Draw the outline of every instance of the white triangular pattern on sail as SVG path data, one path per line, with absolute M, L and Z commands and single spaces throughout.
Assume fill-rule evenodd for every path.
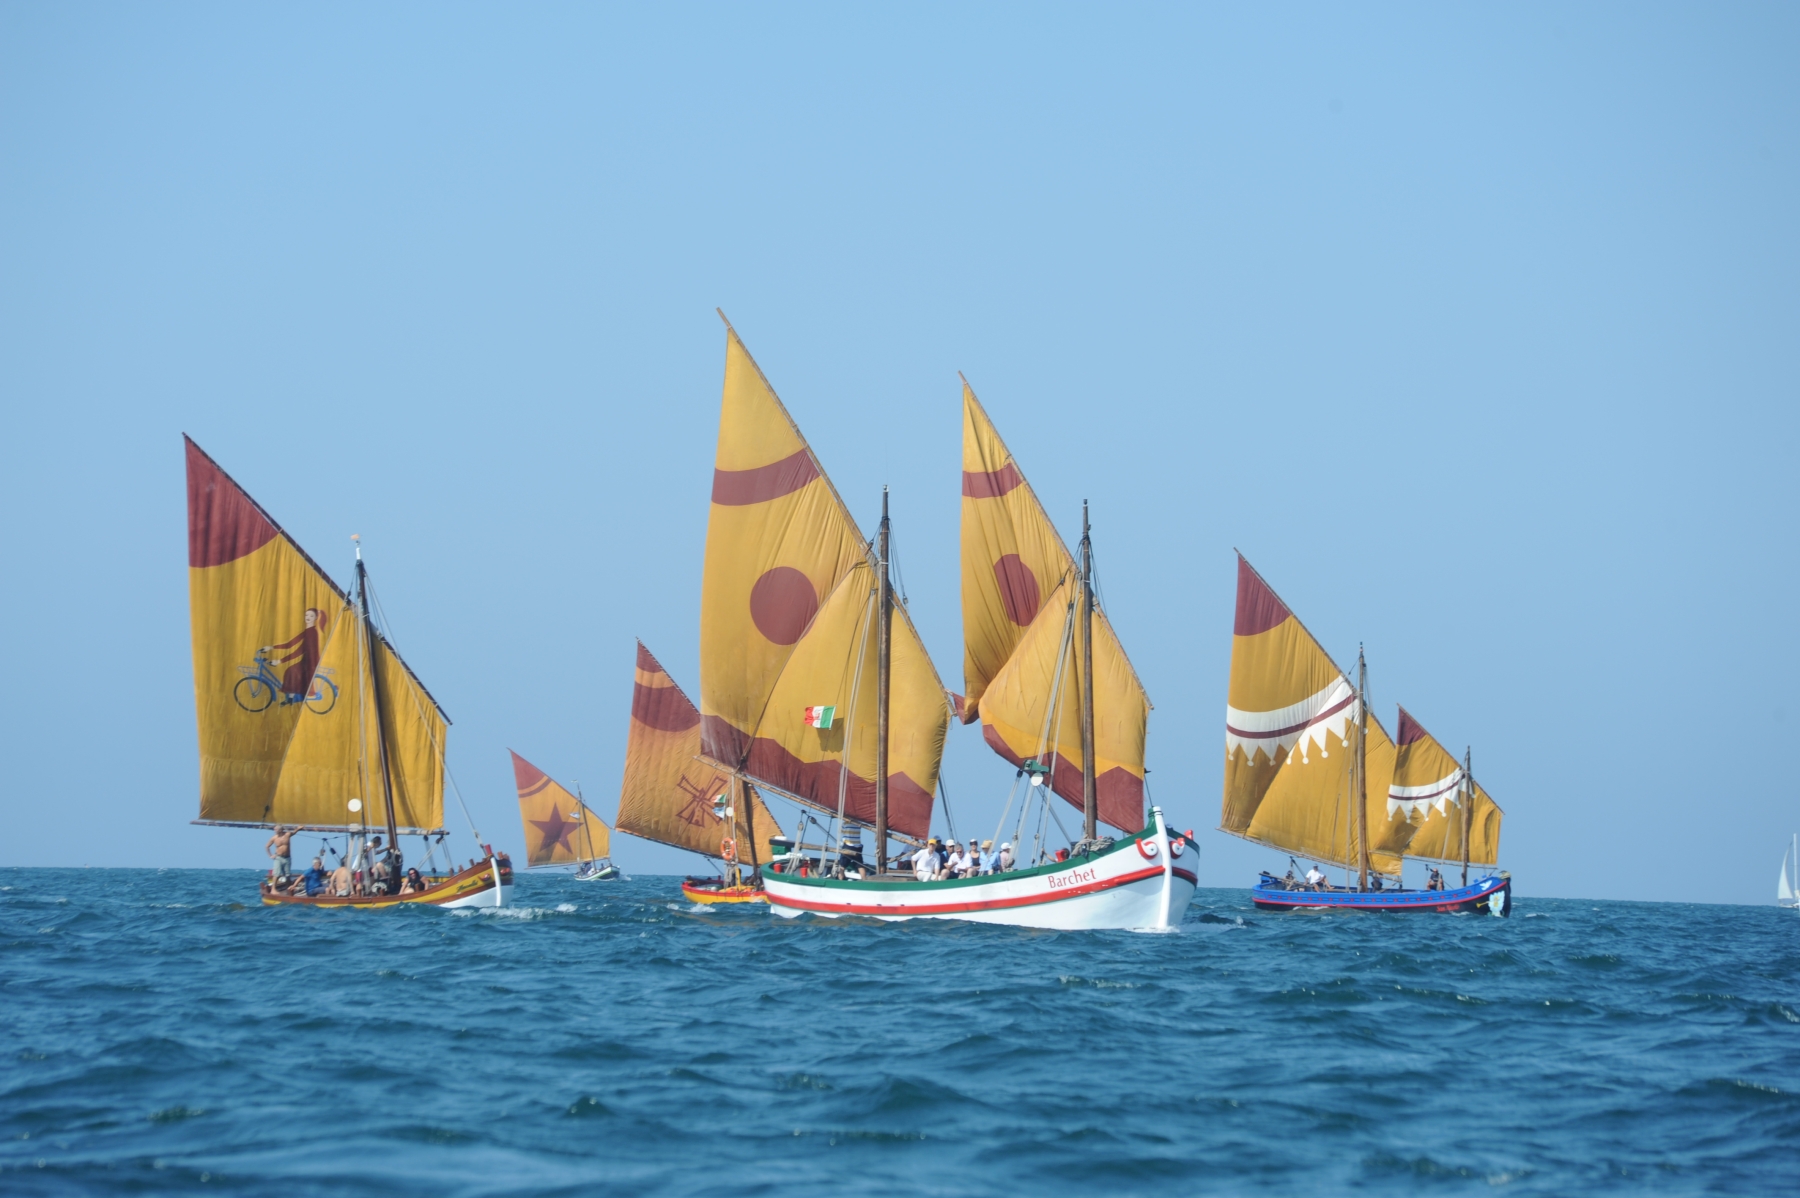
M 1327 757 L 1326 736 L 1328 731 L 1347 743 L 1349 726 L 1360 717 L 1354 689 L 1341 674 L 1331 684 L 1300 702 L 1275 711 L 1245 711 L 1227 705 L 1226 755 L 1240 748 L 1252 760 L 1260 748 L 1271 762 L 1279 749 L 1291 750 L 1298 744 L 1303 761 L 1308 761 L 1310 748 Z

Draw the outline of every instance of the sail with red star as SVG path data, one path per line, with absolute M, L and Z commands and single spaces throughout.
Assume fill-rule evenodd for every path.
M 527 849 L 528 866 L 583 864 L 608 857 L 610 853 L 610 828 L 578 798 L 514 751 L 512 758 Z

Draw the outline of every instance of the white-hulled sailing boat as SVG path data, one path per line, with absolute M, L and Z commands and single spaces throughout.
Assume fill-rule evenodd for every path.
M 1777 895 L 1778 906 L 1800 910 L 1800 835 L 1796 835 L 1784 857 L 1778 882 Z
M 1366 665 L 1359 650 L 1357 681 L 1354 685 L 1249 563 L 1240 555 L 1227 716 L 1221 830 L 1302 857 L 1356 871 L 1355 884 L 1336 887 L 1265 873 L 1252 894 L 1257 906 L 1274 911 L 1342 907 L 1368 911 L 1487 911 L 1510 914 L 1510 875 L 1502 871 L 1455 890 L 1401 890 L 1401 863 L 1410 850 L 1431 860 L 1445 860 L 1450 826 L 1461 827 L 1461 859 L 1492 862 L 1498 850 L 1500 810 L 1423 728 L 1402 712 L 1402 743 L 1397 747 L 1368 707 Z M 1412 849 L 1420 831 L 1427 835 L 1421 850 Z M 1452 801 L 1458 809 L 1455 821 L 1444 814 Z
M 706 905 L 763 902 L 755 870 L 768 861 L 767 841 L 782 839 L 781 829 L 754 786 L 701 756 L 700 712 L 640 640 L 637 651 L 625 766 L 615 827 L 616 831 L 693 852 L 719 865 L 717 876 L 685 878 L 682 889 L 689 900 Z
M 899 778 L 891 748 L 929 740 L 929 756 L 911 759 L 935 778 L 943 737 L 943 707 L 927 693 L 924 675 L 931 668 L 903 607 L 895 608 L 888 571 L 890 532 L 886 498 L 874 554 L 863 544 L 838 588 L 857 635 L 840 639 L 835 654 L 840 676 L 862 681 L 830 694 L 847 695 L 844 738 L 859 751 L 848 772 L 859 779 L 855 761 L 872 763 L 872 810 L 854 813 L 873 820 L 876 868 L 864 867 L 859 849 L 838 851 L 831 876 L 813 876 L 804 853 L 776 863 L 763 875 L 771 907 L 780 914 L 862 915 L 884 919 L 947 918 L 1057 929 L 1168 927 L 1180 921 L 1197 885 L 1192 837 L 1171 833 L 1154 806 L 1145 819 L 1143 749 L 1148 701 L 1093 595 L 1086 511 L 1078 569 L 966 382 L 964 386 L 963 577 L 967 697 L 956 704 L 966 722 L 981 718 L 988 744 L 1019 769 L 1014 782 L 1030 776 L 1018 828 L 1035 798 L 1040 830 L 1033 853 L 1008 872 L 937 881 L 886 873 L 888 835 L 896 827 L 922 837 L 929 822 L 930 790 L 903 810 L 889 800 Z M 1052 808 L 1051 792 L 1083 811 L 1083 835 L 1057 860 L 1049 860 L 1041 829 Z M 834 703 L 819 693 L 805 712 L 833 711 Z M 1098 835 L 1102 820 L 1126 834 L 1117 840 Z M 820 672 L 809 684 L 826 691 L 833 679 Z M 871 624 L 875 662 L 867 670 Z
M 570 792 L 516 752 L 511 753 L 527 851 L 527 868 L 575 865 L 573 876 L 576 881 L 615 880 L 620 872 L 610 860 L 610 829 L 603 819 L 586 807 L 578 792 Z
M 447 856 L 443 826 L 444 746 L 449 720 L 377 626 L 367 575 L 358 544 L 355 594 L 346 594 L 192 439 L 186 439 L 191 617 L 200 766 L 200 824 L 316 831 L 346 836 L 346 848 L 329 850 L 351 873 L 351 893 L 307 892 L 298 871 L 264 880 L 263 903 L 377 908 L 414 903 L 453 907 L 505 905 L 512 883 L 511 862 L 482 844 L 482 856 L 458 870 Z M 424 837 L 419 884 L 407 889 L 400 837 Z M 385 834 L 388 855 L 382 860 L 374 834 Z

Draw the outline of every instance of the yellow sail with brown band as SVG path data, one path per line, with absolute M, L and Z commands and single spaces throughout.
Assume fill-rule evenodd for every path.
M 1229 689 L 1221 829 L 1314 860 L 1355 868 L 1360 858 L 1354 802 L 1354 731 L 1362 714 L 1356 688 L 1241 555 Z M 1372 712 L 1367 722 L 1365 812 L 1371 869 L 1396 877 L 1413 828 L 1402 816 L 1389 816 L 1386 800 L 1394 769 L 1395 746 Z
M 868 824 L 874 821 L 876 634 L 875 574 L 867 543 L 786 410 L 729 325 L 720 425 L 706 547 L 702 600 L 700 714 L 703 751 L 718 762 L 820 809 Z M 903 606 L 894 608 L 892 623 L 888 821 L 892 830 L 919 838 L 927 833 L 949 714 L 945 691 Z M 830 726 L 815 726 L 814 711 L 832 708 Z
M 1399 709 L 1397 756 L 1393 779 L 1387 794 L 1388 811 L 1408 819 L 1415 828 L 1405 855 L 1440 862 L 1460 862 L 1463 858 L 1465 822 L 1467 830 L 1468 861 L 1475 864 L 1497 865 L 1503 812 L 1479 784 L 1468 778 L 1462 765 L 1403 707 Z
M 1079 587 L 1077 565 L 966 379 L 963 388 L 962 589 L 965 653 L 965 692 L 960 705 L 964 722 L 982 721 L 984 738 L 997 754 L 1016 765 L 1035 760 L 1049 769 L 1052 789 L 1077 809 L 1083 806 L 1083 759 L 1080 720 L 1080 640 L 1075 621 Z M 1093 615 L 1095 769 L 1099 819 L 1120 830 L 1136 832 L 1144 823 L 1144 758 L 1149 700 L 1109 621 L 1098 608 Z
M 382 637 L 373 639 L 348 597 L 213 460 L 189 438 L 186 442 L 189 513 L 190 605 L 200 757 L 200 822 L 346 827 L 386 822 L 371 669 L 379 671 L 396 824 L 403 830 L 436 830 L 442 826 L 444 716 L 421 684 Z M 349 800 L 360 799 L 361 813 L 350 812 Z
M 640 640 L 637 653 L 624 773 L 615 825 L 618 831 L 716 858 L 730 857 L 750 867 L 768 861 L 768 839 L 782 835 L 781 827 L 754 788 L 748 785 L 750 812 L 736 811 L 731 771 L 702 756 L 700 712 Z M 735 809 L 730 817 L 715 813 L 715 804 Z
M 516 752 L 511 752 L 529 866 L 561 865 L 595 861 L 610 855 L 609 827 L 574 795 Z

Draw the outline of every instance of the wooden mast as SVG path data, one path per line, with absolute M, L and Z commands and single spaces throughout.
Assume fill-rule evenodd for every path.
M 1355 804 L 1355 825 L 1358 844 L 1358 866 L 1359 890 L 1367 890 L 1370 859 L 1367 842 L 1366 746 L 1368 722 L 1368 705 L 1366 691 L 1366 663 L 1362 647 L 1359 645 L 1357 698 L 1358 702 L 1357 741 L 1353 767 L 1355 781 L 1352 791 L 1352 800 Z
M 392 867 L 389 872 L 389 884 L 392 885 L 403 864 L 399 843 L 396 812 L 393 797 L 389 753 L 385 735 L 385 707 L 379 660 L 376 649 L 378 636 L 372 619 L 366 570 L 358 543 L 356 549 L 356 570 L 361 616 L 367 641 L 367 654 L 376 719 L 376 736 L 384 806 Z
M 1461 832 L 1462 885 L 1467 887 L 1470 858 L 1470 836 L 1474 793 L 1470 749 L 1466 746 L 1465 751 Z
M 889 785 L 890 688 L 892 593 L 889 565 L 890 559 L 890 523 L 888 509 L 888 488 L 883 486 L 882 512 L 878 535 L 878 620 L 877 731 L 875 793 L 875 830 L 874 841 L 875 869 L 878 876 L 886 869 L 887 851 Z
M 1083 502 L 1083 533 L 1080 547 L 1082 562 L 1080 609 L 1081 659 L 1081 727 L 1084 839 L 1090 843 L 1097 838 L 1097 791 L 1094 752 L 1093 662 L 1092 625 L 1093 607 L 1091 545 L 1087 500 Z

